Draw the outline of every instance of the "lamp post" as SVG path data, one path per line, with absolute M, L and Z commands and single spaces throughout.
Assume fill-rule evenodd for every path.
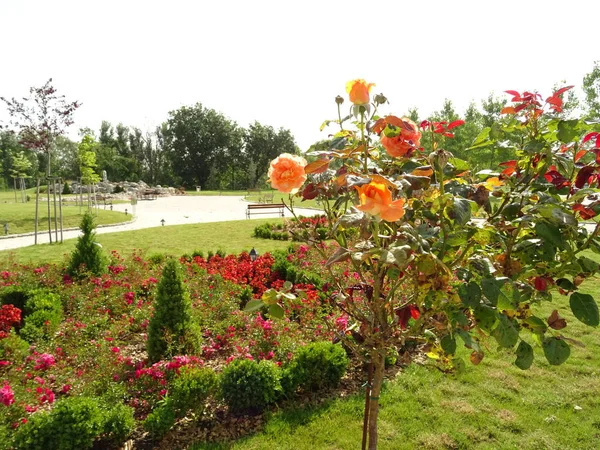
M 258 255 L 258 254 L 254 247 L 250 250 L 249 255 L 252 262 L 253 260 L 253 262 L 257 259 Z
M 163 219 L 161 219 L 161 223 L 163 227 L 165 224 L 165 220 Z

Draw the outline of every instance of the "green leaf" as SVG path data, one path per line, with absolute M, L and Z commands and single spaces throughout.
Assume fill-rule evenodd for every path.
M 574 215 L 565 212 L 557 206 L 549 204 L 544 204 L 546 205 L 541 205 L 538 209 L 539 213 L 545 218 L 559 226 L 571 226 L 575 227 L 578 223 Z
M 476 146 L 487 141 L 488 137 L 490 133 L 491 129 L 490 127 L 485 127 L 479 134 L 475 139 L 471 145 Z
M 253 299 L 249 301 L 248 302 L 243 310 L 246 312 L 253 312 L 258 310 L 264 306 L 263 300 L 259 300 Z
M 542 346 L 545 356 L 548 361 L 551 365 L 559 365 L 563 363 L 567 360 L 570 355 L 570 347 L 565 341 L 555 337 L 548 337 L 543 341 Z
M 600 324 L 600 317 L 597 303 L 591 295 L 576 292 L 570 295 L 570 306 L 573 313 L 578 320 L 587 325 L 595 327 Z
M 277 302 L 278 300 L 277 291 L 274 289 L 267 289 L 263 294 L 261 298 L 262 302 L 266 304 L 273 304 Z
M 498 316 L 496 310 L 488 306 L 480 305 L 474 311 L 474 315 L 478 326 L 483 330 L 490 332 L 494 329 L 498 321 Z
M 576 288 L 574 284 L 569 279 L 565 278 L 561 278 L 556 280 L 556 285 L 560 288 L 566 291 L 572 291 L 576 290 Z
M 544 222 L 536 222 L 535 229 L 537 236 L 550 242 L 555 246 L 561 249 L 565 249 L 565 244 L 563 236 L 560 230 L 557 226 Z
M 446 244 L 451 247 L 461 246 L 462 245 L 466 244 L 468 240 L 469 234 L 467 231 L 459 231 L 449 235 L 448 239 L 446 240 Z
M 558 131 L 557 136 L 560 141 L 564 143 L 569 143 L 577 139 L 579 136 L 578 123 L 580 122 L 576 119 L 571 120 L 561 120 L 558 124 Z
M 490 243 L 493 239 L 495 234 L 495 230 L 487 228 L 485 229 L 478 229 L 477 231 L 471 239 L 477 243 L 481 245 L 486 245 Z
M 479 344 L 476 339 L 472 337 L 470 333 L 466 331 L 461 329 L 457 329 L 456 332 L 461 338 L 463 340 L 465 347 L 476 351 L 481 351 Z
M 458 294 L 462 301 L 464 305 L 473 308 L 479 305 L 481 298 L 482 294 L 481 289 L 478 284 L 474 282 L 469 282 L 471 283 L 461 285 L 458 290 Z
M 594 261 L 589 258 L 585 257 L 580 257 L 577 261 L 580 265 L 584 272 L 594 273 L 600 270 L 600 265 Z
M 273 317 L 280 319 L 284 318 L 284 309 L 278 304 L 273 304 L 269 306 L 269 314 Z
M 525 341 L 521 341 L 517 348 L 516 353 L 517 358 L 515 364 L 519 369 L 525 370 L 529 368 L 533 362 L 534 356 L 533 348 Z
M 442 348 L 447 355 L 452 355 L 455 353 L 456 349 L 456 342 L 454 337 L 450 335 L 446 335 L 441 339 L 440 344 Z
M 523 322 L 523 326 L 528 329 L 534 334 L 543 335 L 546 331 L 548 327 L 545 322 L 541 319 L 535 316 L 531 316 Z
M 466 225 L 471 218 L 471 202 L 465 199 L 461 198 L 453 198 L 452 204 L 444 209 L 445 216 L 450 220 L 454 221 L 457 225 Z
M 501 347 L 509 348 L 513 347 L 518 341 L 519 333 L 512 320 L 505 315 L 500 313 L 499 318 L 499 322 L 497 326 L 492 333 L 493 336 Z
M 504 295 L 501 290 L 507 280 L 505 277 L 497 278 L 483 278 L 481 282 L 481 286 L 483 293 L 488 300 L 495 306 L 498 304 L 498 300 L 500 295 Z

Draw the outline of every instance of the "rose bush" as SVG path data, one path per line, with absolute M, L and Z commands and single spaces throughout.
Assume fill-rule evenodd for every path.
M 373 368 L 369 404 L 365 411 L 370 449 L 377 448 L 377 415 L 386 355 L 410 343 L 417 345 L 445 370 L 461 370 L 465 364 L 456 354 L 458 339 L 471 351 L 470 361 L 476 365 L 482 360 L 488 339 L 515 353 L 515 366 L 526 370 L 534 362 L 533 346 L 539 346 L 550 364 L 559 365 L 569 357 L 571 339 L 562 334 L 568 322 L 555 311 L 547 318 L 536 315 L 535 306 L 542 300 L 552 300 L 552 292 L 568 296 L 573 316 L 585 324 L 598 327 L 600 320 L 597 303 L 591 296 L 577 291 L 583 281 L 599 272 L 600 266 L 583 253 L 587 249 L 600 253 L 600 223 L 587 228 L 582 222 L 600 214 L 600 201 L 597 196 L 600 180 L 600 125 L 562 117 L 562 95 L 572 87 L 561 88 L 545 100 L 538 93 L 509 91 L 514 105 L 502 109 L 503 119 L 480 132 L 470 151 L 486 146 L 500 150 L 508 147 L 517 158 L 501 164 L 500 168 L 473 173 L 468 164 L 444 149 L 446 141 L 464 121 L 415 123 L 391 114 L 379 114 L 378 109 L 388 101 L 381 93 L 370 102 L 371 83 L 354 79 L 346 87 L 352 105 L 348 116 L 340 114 L 344 98 L 337 96 L 338 120 L 328 120 L 323 125 L 337 124 L 341 129 L 330 137 L 329 149 L 311 153 L 315 160 L 303 167 L 308 179 L 300 197 L 320 200 L 328 217 L 329 233 L 337 248 L 331 255 L 323 251 L 324 267 L 330 271 L 329 301 L 341 310 L 342 316 L 336 322 L 340 338 Z M 266 291 L 262 300 L 272 310 L 282 309 L 289 299 L 288 290 L 281 292 Z M 352 266 L 355 277 L 342 277 L 334 268 L 341 263 Z M 252 302 L 246 309 L 261 308 L 260 302 Z M 288 207 L 294 212 L 294 197 L 290 195 Z M 426 133 L 428 148 L 419 147 Z

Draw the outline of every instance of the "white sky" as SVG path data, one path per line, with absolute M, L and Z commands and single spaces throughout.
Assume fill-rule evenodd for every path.
M 444 98 L 450 98 L 461 113 L 472 99 L 478 102 L 492 92 L 499 94 L 508 89 L 538 89 L 545 96 L 554 84 L 562 80 L 578 86 L 600 56 L 597 20 L 600 15 L 600 2 L 593 0 L 547 1 L 527 0 L 379 1 L 327 0 L 277 1 L 255 0 L 204 1 L 62 0 L 0 0 L 0 96 L 26 96 L 30 86 L 40 86 L 51 76 L 59 92 L 84 104 L 76 113 L 73 130 L 86 126 L 98 130 L 101 120 L 149 129 L 167 119 L 169 111 L 198 102 L 221 112 L 244 127 L 255 120 L 267 125 L 290 128 L 302 150 L 328 134 L 318 132 L 323 120 L 336 118 L 335 95 L 345 95 L 345 82 L 358 77 L 377 84 L 374 93 L 384 92 L 390 102 L 389 111 L 402 114 L 415 105 L 422 116 L 442 107 Z M 0 103 L 0 120 L 7 117 L 4 105 Z

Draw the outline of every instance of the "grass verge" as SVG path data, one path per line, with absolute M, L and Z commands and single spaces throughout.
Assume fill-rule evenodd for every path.
M 178 256 L 198 250 L 207 251 L 223 250 L 227 253 L 233 253 L 237 254 L 243 251 L 249 251 L 253 246 L 260 253 L 287 248 L 290 243 L 286 241 L 279 241 L 254 238 L 252 236 L 255 227 L 267 222 L 276 223 L 282 220 L 270 218 L 214 223 L 207 223 L 158 227 L 117 233 L 98 234 L 96 240 L 107 251 L 115 250 L 124 255 L 130 254 L 134 251 L 141 251 L 147 254 L 162 253 Z M 57 263 L 62 261 L 65 254 L 69 254 L 75 247 L 76 239 L 70 239 L 61 244 L 47 244 L 0 251 L 0 264 L 14 258 L 21 263 Z

